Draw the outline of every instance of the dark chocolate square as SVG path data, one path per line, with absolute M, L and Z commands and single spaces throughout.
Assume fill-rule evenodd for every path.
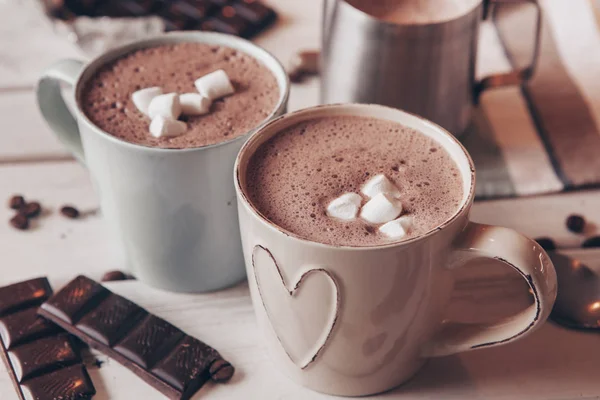
M 46 303 L 37 311 L 42 315 L 96 349 L 112 358 L 133 372 L 170 399 L 188 399 L 209 379 L 214 382 L 223 383 L 233 376 L 234 368 L 213 349 L 207 345 L 186 335 L 176 327 L 138 307 L 141 312 L 135 312 L 137 306 L 107 290 L 108 295 L 92 297 L 91 304 L 84 307 L 87 311 L 79 319 L 76 325 L 68 323 L 64 318 L 57 315 L 61 310 L 63 300 L 55 301 L 55 297 L 66 297 L 62 291 L 46 302 L 55 304 L 53 307 L 45 307 Z M 126 326 L 130 325 L 112 347 L 102 342 L 111 341 L 115 330 L 120 331 L 119 322 Z M 66 287 L 71 289 L 79 287 L 81 283 L 70 282 Z M 81 281 L 81 276 L 74 281 Z M 40 388 L 37 393 L 43 393 Z
M 83 365 L 79 364 L 60 369 L 51 373 L 34 378 L 27 381 L 20 385 L 24 395 L 26 400 L 86 400 L 91 399 L 96 392 L 88 374 Z
M 57 333 L 61 330 L 58 326 L 37 315 L 37 307 L 32 307 L 23 311 L 12 313 L 0 319 L 0 337 L 6 349 L 10 350 L 17 345 L 31 341 L 41 337 Z
M 252 32 L 252 27 L 250 23 L 238 15 L 231 6 L 227 6 L 219 14 L 207 19 L 206 21 L 201 24 L 201 29 L 207 31 L 211 31 L 230 34 L 237 36 L 248 37 Z
M 99 301 L 98 299 L 108 296 L 110 292 L 100 284 L 84 276 L 78 276 L 42 305 L 42 307 L 58 317 L 71 324 L 76 323 L 82 315 L 90 311 L 88 306 L 94 306 Z
M 214 361 L 220 357 L 217 351 L 200 341 L 187 335 L 185 339 L 181 340 L 169 354 L 152 369 L 152 373 L 184 393 L 193 393 L 200 387 L 210 378 L 209 367 Z
M 124 336 L 133 326 L 133 325 L 148 313 L 146 311 L 134 303 L 120 296 L 111 293 L 105 300 L 90 313 L 85 315 L 76 326 L 80 330 L 96 340 L 106 345 L 111 346 Z
M 230 0 L 208 0 L 212 3 L 218 6 L 224 6 L 230 3 L 232 1 Z
M 96 15 L 115 17 L 137 17 L 149 15 L 159 10 L 162 5 L 162 1 L 152 0 L 113 0 L 105 3 L 96 9 Z
M 91 16 L 95 15 L 95 11 L 101 6 L 109 0 L 62 0 L 67 8 L 72 12 L 78 15 L 82 15 Z
M 120 342 L 114 348 L 114 350 L 147 370 L 168 353 L 174 347 L 176 343 L 184 337 L 184 333 L 180 330 L 169 323 L 153 315 L 148 315 L 143 321 Z
M 160 14 L 166 17 L 183 18 L 191 22 L 200 20 L 207 17 L 208 14 L 216 9 L 215 5 L 206 1 L 188 1 L 180 0 L 174 2 L 163 10 Z
M 253 0 L 239 0 L 231 4 L 239 16 L 249 21 L 255 25 L 264 25 L 269 23 L 275 17 L 275 13 L 272 9 L 257 1 Z
M 50 297 L 52 291 L 46 278 L 37 278 L 26 281 L 17 283 L 0 288 L 0 316 L 3 316 L 16 310 L 38 305 Z
M 47 337 L 30 343 L 19 346 L 8 352 L 8 356 L 15 372 L 18 381 L 21 382 L 35 376 L 70 365 L 80 362 L 80 358 L 74 350 L 71 342 L 66 333 L 60 335 Z

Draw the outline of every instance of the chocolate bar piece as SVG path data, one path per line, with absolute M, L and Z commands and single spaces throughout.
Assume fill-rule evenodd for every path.
M 114 17 L 140 17 L 149 15 L 159 8 L 154 0 L 139 0 L 135 1 L 129 0 L 123 0 L 119 1 L 115 1 L 107 2 L 97 9 L 97 15 L 108 15 Z
M 231 5 L 236 11 L 238 15 L 252 23 L 255 27 L 255 29 L 259 29 L 273 22 L 276 16 L 274 10 L 254 0 L 238 0 Z
M 132 371 L 149 384 L 171 399 L 188 399 L 209 380 L 216 382 L 224 382 L 230 379 L 234 371 L 233 367 L 214 349 L 199 340 L 189 336 L 168 322 L 155 316 L 132 302 L 111 292 L 100 284 L 84 276 L 79 276 L 40 306 L 39 314 L 53 322 L 99 351 L 114 359 Z
M 118 17 L 141 17 L 151 15 L 159 15 L 164 21 L 166 30 L 200 30 L 220 32 L 248 38 L 263 30 L 276 20 L 277 15 L 274 10 L 256 0 L 64 0 L 60 1 L 50 0 L 43 0 L 48 13 L 56 18 L 68 20 L 80 15 Z
M 250 37 L 254 31 L 254 26 L 247 20 L 239 16 L 232 6 L 225 6 L 218 14 L 208 19 L 201 25 L 201 29 L 204 30 L 212 31 L 230 34 L 243 37 Z
M 71 400 L 81 400 L 90 399 L 95 393 L 95 389 L 80 358 L 77 347 L 73 342 L 73 338 L 57 326 L 45 320 L 37 315 L 37 307 L 52 295 L 52 291 L 46 278 L 38 278 L 0 288 L 0 355 L 6 365 L 20 400 L 54 400 L 58 399 Z
M 230 0 L 209 0 L 213 3 L 219 6 L 224 6 L 230 3 L 232 1 Z
M 189 1 L 179 0 L 171 3 L 162 9 L 159 13 L 159 15 L 168 21 L 181 25 L 181 29 L 193 29 L 198 23 L 216 10 L 216 6 L 206 0 L 201 0 Z

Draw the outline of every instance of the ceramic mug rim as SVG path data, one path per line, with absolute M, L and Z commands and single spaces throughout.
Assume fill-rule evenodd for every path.
M 88 128 L 108 141 L 135 151 L 158 153 L 186 153 L 205 150 L 227 145 L 241 140 L 245 140 L 258 129 L 263 126 L 275 116 L 283 113 L 289 100 L 290 84 L 288 76 L 282 64 L 273 54 L 261 47 L 245 39 L 223 33 L 196 31 L 186 31 L 184 32 L 169 32 L 151 36 L 113 48 L 89 60 L 78 74 L 73 90 L 78 121 L 84 122 Z M 203 146 L 186 148 L 163 148 L 132 143 L 114 136 L 100 128 L 89 119 L 81 107 L 81 98 L 84 86 L 101 67 L 123 55 L 144 48 L 156 47 L 160 45 L 184 42 L 194 42 L 231 47 L 243 52 L 259 61 L 263 65 L 272 73 L 277 81 L 279 90 L 279 98 L 272 110 L 261 122 L 243 134 L 229 140 Z
M 234 167 L 234 178 L 236 193 L 239 202 L 266 228 L 299 241 L 307 245 L 328 249 L 339 249 L 359 251 L 404 247 L 418 242 L 438 233 L 464 216 L 467 216 L 474 201 L 476 176 L 474 163 L 469 153 L 459 140 L 443 127 L 415 114 L 391 107 L 375 104 L 339 103 L 309 107 L 282 115 L 268 122 L 252 133 L 238 153 Z M 252 203 L 246 194 L 242 184 L 242 173 L 245 173 L 247 166 L 241 172 L 241 163 L 244 158 L 250 158 L 256 149 L 251 149 L 254 143 L 270 131 L 276 131 L 268 137 L 274 137 L 281 122 L 291 118 L 296 119 L 308 114 L 309 116 L 322 110 L 333 112 L 329 115 L 335 115 L 335 110 L 352 109 L 352 108 L 370 111 L 375 114 L 377 110 L 395 113 L 404 117 L 415 118 L 422 127 L 427 127 L 436 131 L 436 135 L 440 135 L 457 146 L 468 165 L 469 173 L 461 173 L 462 180 L 470 180 L 468 192 L 464 193 L 460 205 L 452 215 L 446 219 L 443 223 L 420 235 L 406 240 L 366 246 L 358 246 L 327 244 L 304 238 L 290 231 L 284 229 L 267 219 Z M 451 155 L 452 159 L 457 162 L 456 157 Z M 252 153 L 246 155 L 247 151 Z

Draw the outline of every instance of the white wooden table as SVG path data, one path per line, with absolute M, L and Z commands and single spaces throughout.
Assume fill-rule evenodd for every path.
M 72 203 L 83 209 L 94 209 L 98 204 L 85 169 L 74 161 L 54 138 L 37 111 L 32 90 L 37 72 L 54 59 L 76 55 L 78 51 L 50 37 L 31 32 L 41 24 L 7 8 L 26 0 L 0 1 L 0 94 L 0 201 L 15 193 L 23 193 L 30 199 L 38 199 L 51 212 L 37 221 L 31 230 L 24 232 L 14 230 L 5 222 L 0 222 L 0 286 L 28 278 L 47 275 L 56 289 L 80 272 L 97 279 L 107 270 L 122 268 L 111 256 L 101 217 L 95 216 L 73 221 L 60 217 L 56 209 L 65 203 Z M 511 345 L 432 360 L 417 377 L 399 389 L 374 397 L 380 399 L 591 399 L 600 397 L 600 380 L 596 377 L 600 366 L 600 335 L 565 330 L 549 322 L 539 332 Z M 189 333 L 215 346 L 238 368 L 235 377 L 228 385 L 207 385 L 193 398 L 236 399 L 325 399 L 330 397 L 311 392 L 292 383 L 271 365 L 262 346 L 245 284 L 217 293 L 197 295 L 172 294 L 152 289 L 137 281 L 110 283 L 109 288 L 135 301 Z M 565 217 L 573 212 L 584 214 L 591 223 L 590 234 L 600 225 L 599 191 L 476 203 L 472 214 L 475 221 L 508 226 L 532 237 L 551 236 L 564 247 L 576 248 L 582 240 L 564 228 Z M 468 268 L 462 271 L 448 315 L 471 321 L 492 320 L 515 312 L 528 305 L 529 299 L 523 282 L 510 272 L 490 263 L 486 268 Z M 280 23 L 255 41 L 286 62 L 295 51 L 302 48 L 318 48 L 320 3 L 302 0 L 270 1 L 280 11 Z M 90 361 L 89 370 L 98 391 L 97 400 L 163 399 L 161 395 L 117 363 L 95 352 L 96 357 L 104 362 L 99 369 Z M 316 104 L 318 81 L 314 79 L 292 87 L 290 110 Z M 0 399 L 16 398 L 8 376 L 0 364 Z M 0 221 L 8 221 L 11 211 L 0 206 Z M 599 250 L 586 257 L 600 257 Z M 19 18 L 28 20 L 24 26 Z M 37 51 L 22 51 L 28 47 Z

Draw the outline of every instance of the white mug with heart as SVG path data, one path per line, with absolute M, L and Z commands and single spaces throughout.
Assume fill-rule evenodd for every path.
M 462 145 L 444 129 L 415 115 L 379 105 L 342 104 L 309 108 L 282 116 L 264 126 L 251 136 L 238 155 L 234 170 L 243 249 L 254 308 L 272 358 L 280 369 L 297 382 L 314 390 L 337 395 L 360 396 L 388 390 L 408 380 L 429 358 L 509 343 L 533 332 L 548 318 L 556 296 L 556 274 L 547 254 L 533 241 L 510 229 L 473 223 L 468 220 L 474 197 L 475 174 L 472 160 Z M 271 223 L 258 212 L 247 196 L 246 170 L 250 159 L 260 145 L 284 129 L 299 122 L 333 115 L 364 116 L 399 122 L 436 140 L 454 159 L 462 176 L 465 194 L 455 214 L 430 232 L 404 241 L 368 247 L 334 246 L 303 239 Z M 469 261 L 481 258 L 496 259 L 520 273 L 527 282 L 534 297 L 534 304 L 511 318 L 494 324 L 471 325 L 442 320 L 453 289 L 454 271 Z

